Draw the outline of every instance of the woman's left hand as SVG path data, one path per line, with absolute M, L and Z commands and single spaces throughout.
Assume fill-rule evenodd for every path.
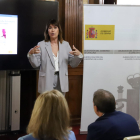
M 71 51 L 70 54 L 77 56 L 79 56 L 81 53 L 79 50 L 74 47 L 74 44 L 73 47 L 74 51 Z

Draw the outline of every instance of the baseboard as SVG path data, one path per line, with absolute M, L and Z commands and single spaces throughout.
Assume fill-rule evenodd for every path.
M 81 131 L 80 129 L 80 134 L 87 134 L 87 131 Z

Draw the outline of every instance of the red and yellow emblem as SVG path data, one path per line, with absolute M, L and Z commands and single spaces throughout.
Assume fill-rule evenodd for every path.
M 85 40 L 114 40 L 114 35 L 115 25 L 85 25 Z

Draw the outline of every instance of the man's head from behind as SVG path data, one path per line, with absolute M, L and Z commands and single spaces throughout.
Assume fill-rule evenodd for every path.
M 114 96 L 113 95 L 113 94 L 108 91 L 101 89 L 97 90 L 95 93 L 94 91 L 93 100 L 94 110 L 97 115 L 100 116 L 101 116 L 105 113 L 110 113 L 116 110 L 114 109 L 116 108 L 115 105 L 116 105 Z

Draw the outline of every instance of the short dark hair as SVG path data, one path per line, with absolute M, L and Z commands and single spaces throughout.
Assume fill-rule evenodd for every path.
M 116 107 L 115 99 L 113 95 L 113 94 L 106 90 L 101 89 L 97 90 L 95 93 L 94 91 L 93 100 L 94 106 L 96 106 L 98 110 L 99 111 L 103 113 L 109 113 L 115 111 Z
M 48 33 L 48 29 L 50 25 L 53 25 L 58 27 L 59 31 L 58 39 L 60 42 L 61 44 L 63 42 L 62 33 L 61 25 L 60 25 L 59 21 L 55 20 L 56 19 L 52 19 L 47 23 L 44 33 L 45 40 L 46 42 L 50 41 L 50 37 Z

